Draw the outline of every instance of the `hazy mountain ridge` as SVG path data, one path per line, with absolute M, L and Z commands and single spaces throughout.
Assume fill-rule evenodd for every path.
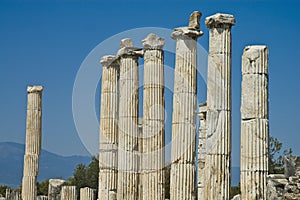
M 0 142 L 0 184 L 7 185 L 14 187 L 20 187 L 21 183 L 23 171 L 23 160 L 25 148 L 25 145 L 11 142 Z M 49 178 L 56 178 L 60 177 L 66 179 L 72 175 L 74 170 L 79 163 L 82 163 L 86 165 L 91 161 L 91 158 L 87 156 L 62 156 L 49 152 L 45 150 L 42 150 L 40 158 L 40 168 L 39 172 L 38 181 L 42 181 Z

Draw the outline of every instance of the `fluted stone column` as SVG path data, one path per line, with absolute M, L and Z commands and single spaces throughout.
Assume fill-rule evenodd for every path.
M 164 45 L 164 39 L 159 37 L 154 34 L 150 34 L 142 41 L 144 48 L 144 88 L 143 117 L 143 141 L 142 164 L 141 162 L 143 178 L 142 182 L 143 192 L 143 200 L 165 200 L 164 177 L 164 118 L 165 120 L 164 111 L 164 53 L 162 49 Z
M 41 196 L 37 196 L 37 200 L 48 200 L 48 197 L 47 196 L 39 195 Z
M 209 40 L 209 60 L 208 67 L 207 90 L 207 149 L 206 164 L 207 170 L 205 169 L 207 176 L 205 180 L 205 200 L 218 199 L 226 200 L 229 199 L 230 182 L 231 148 L 231 67 L 231 27 L 235 24 L 235 20 L 232 15 L 224 14 L 216 14 L 207 18 L 206 19 L 206 26 L 210 29 Z
M 62 186 L 61 195 L 61 200 L 77 200 L 77 197 L 76 186 Z
M 197 38 L 203 34 L 199 29 L 200 27 L 199 21 L 202 14 L 199 12 L 192 12 L 190 19 L 189 26 L 177 28 L 172 32 L 172 37 L 176 42 L 176 58 L 174 84 L 173 106 L 172 125 L 172 149 L 171 156 L 170 193 L 170 200 L 181 200 L 183 199 L 188 200 L 192 199 L 196 196 L 195 181 L 196 180 L 195 176 L 196 136 L 196 103 L 197 81 Z
M 139 181 L 138 177 L 139 165 L 139 158 L 138 137 L 139 133 L 138 122 L 138 81 L 139 83 L 138 74 L 138 59 L 142 54 L 141 49 L 135 48 L 133 47 L 133 43 L 131 39 L 123 39 L 120 46 L 121 48 L 118 53 L 118 57 L 120 58 L 120 88 L 119 111 L 119 138 L 118 142 L 119 146 L 118 155 L 118 182 L 117 199 L 132 200 L 136 200 L 138 197 L 138 189 Z
M 48 200 L 60 200 L 61 198 L 61 189 L 63 185 L 65 182 L 64 180 L 58 179 L 49 179 L 48 192 Z
M 87 187 L 83 188 L 81 188 L 80 191 L 80 200 L 95 200 L 95 190 Z
M 206 152 L 207 126 L 206 121 L 207 107 L 206 103 L 199 105 L 199 115 L 200 121 L 198 145 L 198 199 L 200 200 L 204 200 L 204 196 L 205 176 L 205 166 Z
M 119 64 L 116 56 L 105 56 L 101 58 L 102 70 L 102 81 L 101 100 L 100 123 L 100 129 L 99 162 L 99 181 L 98 200 L 109 200 L 109 191 L 117 192 L 117 164 L 118 160 L 117 156 L 118 134 L 118 92 L 119 70 Z
M 241 123 L 241 195 L 242 199 L 253 200 L 267 200 L 267 180 L 266 180 L 268 173 L 268 141 L 269 137 L 268 92 L 268 50 L 266 46 L 249 46 L 244 49 L 244 53 L 242 57 L 242 92 L 241 115 L 242 120 Z
M 140 165 L 139 172 L 138 195 L 138 199 L 143 199 L 143 179 L 142 166 L 141 168 L 142 163 L 142 159 L 143 145 L 143 118 L 139 118 L 138 121 L 139 136 L 138 137 L 138 151 L 140 155 L 139 160 Z
M 22 200 L 36 200 L 37 194 L 36 183 L 36 179 L 38 175 L 39 165 L 39 157 L 41 149 L 42 123 L 42 96 L 43 86 L 28 86 L 27 90 L 28 94 L 27 110 L 26 131 L 26 142 L 24 160 L 24 164 L 22 186 Z

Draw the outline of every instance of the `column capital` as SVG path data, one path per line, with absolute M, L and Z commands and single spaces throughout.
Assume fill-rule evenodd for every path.
M 100 64 L 101 62 L 102 66 L 108 67 L 112 66 L 110 67 L 115 67 L 119 66 L 119 64 L 117 56 L 111 55 L 105 55 L 107 56 L 103 56 L 100 60 Z
M 143 55 L 143 50 L 141 48 L 133 47 L 133 43 L 132 39 L 128 38 L 124 38 L 126 39 L 122 39 L 120 43 L 120 48 L 117 54 L 118 59 L 119 58 L 124 56 L 137 57 L 142 57 Z
M 42 92 L 44 87 L 42 86 L 28 86 L 27 88 L 27 92 L 30 93 L 41 93 Z
M 175 28 L 173 32 L 172 33 L 171 38 L 175 40 L 176 39 L 180 38 L 187 39 L 189 38 L 196 39 L 204 34 L 202 33 L 204 32 L 200 31 L 200 25 L 199 21 L 202 15 L 202 13 L 198 11 L 195 11 L 190 15 L 189 24 L 187 27 L 181 27 Z
M 217 13 L 217 14 L 207 17 L 205 21 L 206 26 L 210 29 L 213 28 L 232 28 L 230 27 L 236 24 L 235 19 L 233 15 L 227 14 Z
M 164 39 L 157 36 L 156 34 L 150 33 L 143 41 L 142 39 L 142 43 L 145 49 L 148 50 L 162 50 L 164 46 L 165 42 L 165 40 Z

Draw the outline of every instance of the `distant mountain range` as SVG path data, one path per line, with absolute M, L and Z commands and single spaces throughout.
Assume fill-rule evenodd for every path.
M 20 186 L 22 181 L 23 167 L 23 160 L 25 148 L 25 145 L 11 142 L 0 142 L 0 184 L 9 186 L 15 188 Z M 40 158 L 40 167 L 39 172 L 38 181 L 42 181 L 51 178 L 58 178 L 67 179 L 71 177 L 77 165 L 81 163 L 86 165 L 90 163 L 91 158 L 87 156 L 62 156 L 42 150 Z
M 0 185 L 7 185 L 11 187 L 15 188 L 20 186 L 22 181 L 23 167 L 23 159 L 24 155 L 25 145 L 11 142 L 0 142 Z M 40 168 L 39 172 L 38 181 L 42 181 L 51 178 L 62 178 L 66 180 L 73 175 L 74 170 L 79 163 L 86 164 L 84 165 L 90 164 L 91 158 L 86 156 L 62 156 L 42 150 L 40 158 Z M 232 173 L 231 182 L 232 185 L 238 185 L 239 179 L 240 167 L 232 167 L 231 175 Z

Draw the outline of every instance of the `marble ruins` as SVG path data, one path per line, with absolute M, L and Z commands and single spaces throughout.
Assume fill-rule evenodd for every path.
M 165 100 L 164 48 L 165 40 L 152 33 L 141 41 L 143 48 L 134 47 L 132 39 L 126 38 L 121 41 L 119 50 L 116 55 L 106 55 L 101 58 L 102 78 L 99 144 L 99 178 L 98 193 L 93 189 L 65 185 L 65 180 L 49 179 L 48 196 L 37 196 L 36 182 L 39 170 L 39 157 L 41 149 L 42 105 L 42 86 L 31 86 L 27 88 L 28 95 L 26 133 L 26 144 L 22 185 L 22 193 L 7 191 L 7 196 L 0 199 L 13 200 L 21 199 L 26 200 L 95 200 L 98 196 L 98 200 L 165 200 L 165 193 Z M 234 16 L 227 14 L 216 14 L 206 18 L 205 23 L 209 31 L 209 46 L 207 84 L 207 101 L 197 106 L 197 39 L 203 35 L 199 22 L 202 14 L 197 11 L 191 14 L 188 26 L 175 28 L 170 37 L 176 42 L 172 123 L 172 138 L 170 184 L 170 200 L 229 200 L 231 173 L 231 131 L 232 93 L 231 82 L 232 60 L 231 29 L 235 24 Z M 268 97 L 268 46 L 253 45 L 245 47 L 242 57 L 241 118 L 241 194 L 233 198 L 246 200 L 285 199 L 300 199 L 300 157 L 285 157 L 286 172 L 281 175 L 268 175 L 269 122 Z M 144 60 L 143 107 L 143 118 L 139 119 L 139 58 Z M 197 131 L 197 114 L 201 122 Z

